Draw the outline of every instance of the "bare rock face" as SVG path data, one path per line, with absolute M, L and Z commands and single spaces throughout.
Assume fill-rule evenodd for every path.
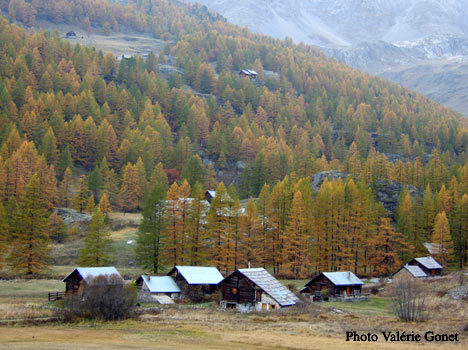
M 188 0 L 202 4 L 224 16 L 229 22 L 248 27 L 251 31 L 279 38 L 290 38 L 297 43 L 303 42 L 314 45 L 322 49 L 329 55 L 356 68 L 378 75 L 426 95 L 468 116 L 468 102 L 465 97 L 468 90 L 467 76 L 468 46 L 468 0 L 286 0 L 239 0 L 234 2 L 229 0 Z
M 389 213 L 389 217 L 394 220 L 395 218 L 395 213 L 398 206 L 398 201 L 400 194 L 404 187 L 408 188 L 408 191 L 413 198 L 417 197 L 422 198 L 424 192 L 418 188 L 412 185 L 406 185 L 389 180 L 378 180 L 376 186 L 376 198 L 384 207 Z
M 53 210 L 62 218 L 62 219 L 66 225 L 70 225 L 76 223 L 86 223 L 90 221 L 91 219 L 91 215 L 84 213 L 80 213 L 75 210 L 76 209 L 66 208 L 57 208 Z

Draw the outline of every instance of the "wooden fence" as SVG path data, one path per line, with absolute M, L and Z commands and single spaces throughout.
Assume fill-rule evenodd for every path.
M 50 302 L 60 300 L 64 298 L 65 292 L 60 292 L 56 291 L 58 292 L 48 292 L 48 301 Z

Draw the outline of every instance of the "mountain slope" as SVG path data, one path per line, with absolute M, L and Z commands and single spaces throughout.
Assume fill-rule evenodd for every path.
M 432 92 L 428 96 L 468 115 L 468 107 L 463 94 L 468 84 L 466 80 L 458 79 L 448 89 L 444 86 L 434 86 L 428 76 L 434 67 L 432 60 L 444 60 L 443 65 L 437 64 L 437 73 L 443 80 L 452 81 L 450 73 L 461 68 L 457 65 L 459 58 L 468 59 L 467 48 L 468 34 L 468 1 L 417 0 L 405 1 L 352 1 L 335 0 L 331 1 L 313 0 L 271 1 L 254 1 L 242 0 L 234 3 L 225 0 L 197 1 L 222 14 L 232 23 L 248 26 L 251 30 L 280 38 L 291 37 L 294 41 L 312 44 L 322 48 L 331 56 L 352 66 L 374 74 L 380 75 L 423 93 Z M 409 73 L 406 79 L 401 78 L 401 71 Z M 448 68 L 445 72 L 439 68 L 444 65 Z M 421 66 L 425 66 L 424 71 L 428 74 L 422 74 Z

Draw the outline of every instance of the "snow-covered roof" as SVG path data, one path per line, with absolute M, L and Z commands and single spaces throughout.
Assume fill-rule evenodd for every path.
M 415 260 L 428 269 L 442 269 L 442 266 L 430 256 L 426 256 L 428 257 L 422 257 L 413 259 Z
M 427 275 L 419 266 L 415 265 L 405 265 L 404 268 L 413 276 L 417 278 L 420 278 L 427 277 Z
M 182 292 L 171 276 L 152 276 L 142 275 L 141 277 L 151 293 L 179 293 Z
M 323 272 L 323 275 L 329 279 L 333 284 L 337 286 L 344 285 L 363 285 L 364 283 L 353 273 L 349 271 L 345 271 L 347 272 Z
M 95 277 L 99 276 L 100 275 L 117 275 L 121 278 L 122 278 L 118 271 L 117 271 L 115 267 L 78 267 L 63 279 L 64 282 L 76 271 L 81 275 L 84 280 L 88 282 Z
M 209 284 L 216 285 L 224 279 L 224 278 L 216 267 L 211 267 L 189 266 L 175 266 L 175 268 L 184 278 L 188 284 Z
M 282 306 L 286 306 L 295 305 L 299 300 L 299 298 L 263 268 L 250 268 L 245 269 L 239 269 L 238 271 L 249 279 L 259 287 L 266 293 Z

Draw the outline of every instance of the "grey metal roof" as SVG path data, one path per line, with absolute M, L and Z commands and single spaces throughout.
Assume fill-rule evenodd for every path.
M 62 280 L 64 281 L 74 272 L 76 271 L 82 276 L 84 280 L 88 282 L 95 277 L 101 275 L 117 275 L 121 278 L 122 278 L 120 274 L 116 269 L 115 267 L 79 267 L 74 270 Z
M 442 269 L 442 266 L 430 256 L 425 257 L 417 258 L 414 259 L 425 267 L 429 269 Z
M 404 268 L 413 276 L 417 278 L 420 278 L 427 277 L 427 275 L 419 266 L 415 265 L 405 265 Z
M 254 283 L 259 287 L 266 293 L 282 306 L 286 306 L 295 305 L 299 300 L 299 298 L 263 268 L 249 268 L 245 269 L 239 269 L 238 271 Z
M 184 278 L 188 284 L 211 284 L 216 285 L 224 279 L 224 278 L 216 267 L 211 267 L 189 266 L 174 266 Z
M 179 293 L 182 292 L 171 276 L 152 276 L 142 275 L 141 277 L 151 293 Z
M 353 273 L 349 271 L 345 271 L 347 272 L 323 272 L 323 275 L 329 279 L 333 284 L 337 286 L 344 285 L 363 285 L 364 283 Z

